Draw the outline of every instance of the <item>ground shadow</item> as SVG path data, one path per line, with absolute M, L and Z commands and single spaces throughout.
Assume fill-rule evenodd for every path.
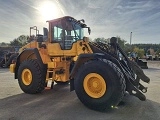
M 80 102 L 75 93 L 76 92 L 70 92 L 69 89 L 69 85 L 61 86 L 63 85 L 55 85 L 53 89 L 51 90 L 46 90 L 40 94 L 31 95 L 23 93 L 18 95 L 16 95 L 6 98 L 0 100 L 0 119 L 3 120 L 10 120 L 35 120 L 33 119 L 43 120 L 91 120 L 89 119 L 96 120 L 103 120 L 107 119 L 112 120 L 156 120 L 160 119 L 159 112 L 160 114 L 160 103 L 155 102 L 150 100 L 146 100 L 145 102 L 140 101 L 139 99 L 134 97 L 127 94 L 124 98 L 121 104 L 112 110 L 107 112 L 100 112 L 88 109 Z

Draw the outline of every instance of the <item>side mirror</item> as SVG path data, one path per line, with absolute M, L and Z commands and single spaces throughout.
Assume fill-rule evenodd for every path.
M 88 27 L 88 32 L 90 36 L 91 31 L 90 27 Z

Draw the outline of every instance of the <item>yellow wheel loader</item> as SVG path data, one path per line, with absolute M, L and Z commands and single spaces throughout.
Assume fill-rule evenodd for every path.
M 49 30 L 46 28 L 44 28 L 44 35 L 40 35 L 38 30 L 36 26 L 30 28 L 30 35 L 32 30 L 36 30 L 36 35 L 29 38 L 31 42 L 21 48 L 15 64 L 10 64 L 10 71 L 14 73 L 16 79 L 18 79 L 19 85 L 22 90 L 26 93 L 33 94 L 42 92 L 46 86 L 49 81 L 54 82 L 58 84 L 63 84 L 70 83 L 70 87 L 71 91 L 75 90 L 76 93 L 81 102 L 86 106 L 92 109 L 102 111 L 113 107 L 119 104 L 123 97 L 126 92 L 137 97 L 141 100 L 145 100 L 146 98 L 142 92 L 147 92 L 147 88 L 139 83 L 140 79 L 141 79 L 149 84 L 150 79 L 146 76 L 144 74 L 137 64 L 130 61 L 117 42 L 117 38 L 113 37 L 111 38 L 109 43 L 95 42 L 89 41 L 89 37 L 84 37 L 84 29 L 86 29 L 90 35 L 91 29 L 85 23 L 83 19 L 81 20 L 77 20 L 69 16 L 64 17 L 48 21 L 49 25 Z

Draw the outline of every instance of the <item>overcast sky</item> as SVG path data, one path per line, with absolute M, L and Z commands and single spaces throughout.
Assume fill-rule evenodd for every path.
M 85 19 L 87 25 L 91 27 L 92 31 L 91 35 L 89 37 L 93 39 L 99 37 L 109 38 L 113 36 L 119 36 L 125 40 L 129 43 L 130 39 L 130 34 L 132 31 L 132 43 L 155 43 L 160 44 L 160 0 L 0 0 L 0 42 L 8 42 L 8 43 L 19 36 L 23 34 L 25 35 L 29 35 L 29 27 L 36 25 L 41 31 L 43 27 L 48 27 L 47 22 L 46 24 L 47 19 L 53 19 L 59 17 L 68 15 L 73 17 L 77 19 Z

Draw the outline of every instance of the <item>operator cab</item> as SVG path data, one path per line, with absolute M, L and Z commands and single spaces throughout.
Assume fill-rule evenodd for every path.
M 65 17 L 49 21 L 46 22 L 49 22 L 50 32 L 51 30 L 50 35 L 51 33 L 50 38 L 51 38 L 50 41 L 52 43 L 59 43 L 62 50 L 68 50 L 72 48 L 72 44 L 78 40 L 82 40 L 84 36 L 84 33 L 83 28 L 88 28 L 88 32 L 90 33 L 90 28 L 85 25 L 87 24 L 84 24 L 84 20 L 75 20 L 74 18 L 67 16 L 65 16 Z

